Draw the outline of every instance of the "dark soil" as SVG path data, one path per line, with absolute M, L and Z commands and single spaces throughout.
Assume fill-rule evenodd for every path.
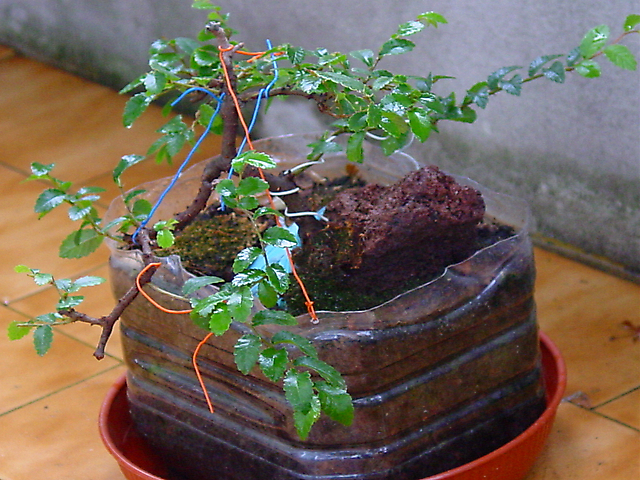
M 392 186 L 366 185 L 352 174 L 329 182 L 306 185 L 302 194 L 310 211 L 317 211 L 324 205 L 328 222 L 310 221 L 308 216 L 301 223 L 302 247 L 293 251 L 296 268 L 317 309 L 335 311 L 368 309 L 429 281 L 441 274 L 447 266 L 464 260 L 480 249 L 514 234 L 509 226 L 482 223 L 486 207 L 479 191 L 461 184 L 431 165 L 412 173 Z M 229 280 L 233 277 L 232 264 L 236 254 L 244 248 L 258 243 L 248 220 L 229 212 L 223 213 L 211 208 L 177 237 L 175 245 L 163 254 L 179 254 L 186 269 L 197 275 L 214 275 Z M 297 315 L 307 310 L 296 282 L 292 281 L 292 287 L 285 297 L 290 312 Z

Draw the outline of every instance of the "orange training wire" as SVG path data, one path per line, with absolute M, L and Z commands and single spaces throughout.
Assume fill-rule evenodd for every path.
M 214 408 L 211 401 L 208 393 L 203 379 L 200 371 L 197 364 L 197 357 L 199 352 L 202 347 L 209 339 L 214 333 L 210 332 L 199 343 L 193 353 L 192 357 L 192 361 L 196 375 L 204 394 L 207 405 L 209 409 L 210 413 L 214 413 Z
M 201 348 L 214 333 L 209 332 L 205 337 L 197 346 L 193 353 L 192 360 L 196 376 L 204 393 L 205 398 L 210 412 L 214 414 L 214 409 L 197 363 L 197 356 Z M 153 305 L 160 310 L 166 313 L 175 314 L 187 314 L 191 312 L 191 310 L 170 310 L 163 307 L 153 300 L 142 288 L 140 282 L 140 277 L 152 267 L 156 267 L 161 265 L 161 263 L 150 263 L 142 269 L 136 277 L 135 282 L 139 292 Z
M 232 98 L 241 123 L 245 132 L 247 143 L 250 149 L 254 150 L 250 135 L 249 129 L 244 119 L 239 101 L 232 87 L 228 70 L 223 57 L 223 53 L 231 50 L 233 47 L 225 49 L 219 47 L 219 55 L 225 78 L 227 89 Z M 304 296 L 309 315 L 315 324 L 319 321 L 311 300 L 301 279 L 298 275 L 289 249 L 287 247 L 286 251 L 294 277 L 299 285 Z M 267 194 L 271 207 L 275 209 L 273 198 L 267 189 Z M 258 169 L 262 179 L 265 180 L 264 174 L 262 169 Z M 280 219 L 276 216 L 276 225 L 281 226 Z
M 142 270 L 136 277 L 136 285 L 140 294 L 144 297 L 154 306 L 160 310 L 166 313 L 175 314 L 187 314 L 191 312 L 191 310 L 171 310 L 164 307 L 160 305 L 147 294 L 142 288 L 140 281 L 140 277 L 147 271 L 151 268 L 161 266 L 161 263 L 150 263 L 142 269 Z

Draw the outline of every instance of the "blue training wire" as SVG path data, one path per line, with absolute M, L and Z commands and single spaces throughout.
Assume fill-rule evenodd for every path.
M 146 226 L 170 191 L 175 185 L 181 174 L 204 139 L 211 129 L 213 122 L 220 110 L 224 94 L 218 97 L 206 89 L 199 87 L 192 87 L 183 92 L 176 100 L 171 103 L 171 106 L 174 106 L 186 96 L 194 91 L 201 91 L 213 97 L 217 102 L 217 106 L 204 132 L 199 138 L 183 162 L 178 169 L 172 180 L 158 198 L 147 217 L 134 232 L 132 239 L 134 243 L 137 243 L 136 239 L 140 231 Z

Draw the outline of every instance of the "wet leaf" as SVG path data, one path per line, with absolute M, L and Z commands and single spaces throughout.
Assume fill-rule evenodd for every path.
M 234 348 L 234 360 L 239 370 L 245 375 L 250 372 L 258 360 L 262 343 L 259 337 L 253 334 L 246 334 L 239 338 Z

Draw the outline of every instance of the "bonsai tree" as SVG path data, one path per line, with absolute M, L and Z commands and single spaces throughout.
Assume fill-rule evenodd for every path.
M 67 280 L 21 264 L 15 270 L 31 277 L 39 286 L 52 285 L 60 296 L 54 311 L 25 322 L 13 322 L 9 328 L 9 337 L 16 340 L 32 332 L 37 354 L 44 355 L 52 344 L 53 327 L 78 322 L 101 326 L 103 332 L 93 356 L 100 359 L 116 322 L 154 275 L 160 264 L 156 259 L 170 249 L 185 229 L 207 210 L 212 194 L 219 196 L 219 207 L 241 219 L 253 241 L 232 251 L 226 278 L 220 275 L 200 275 L 186 282 L 183 294 L 191 299 L 190 318 L 211 335 L 223 335 L 235 321 L 247 327 L 234 348 L 237 368 L 246 374 L 256 366 L 273 382 L 282 380 L 286 398 L 293 408 L 296 428 L 303 439 L 322 412 L 347 425 L 353 419 L 353 406 L 342 375 L 321 359 L 309 341 L 284 329 L 269 338 L 257 328 L 267 324 L 288 326 L 297 324 L 293 313 L 282 307 L 281 298 L 295 289 L 312 322 L 317 322 L 314 300 L 297 271 L 292 250 L 303 240 L 323 231 L 321 207 L 310 205 L 295 179 L 326 154 L 343 149 L 354 166 L 364 161 L 363 143 L 372 135 L 387 156 L 399 151 L 414 139 L 425 143 L 443 121 L 473 123 L 493 96 L 501 93 L 518 96 L 527 83 L 540 79 L 562 84 L 569 72 L 592 78 L 600 76 L 599 58 L 605 58 L 620 68 L 634 70 L 638 64 L 628 48 L 621 43 L 628 35 L 639 33 L 640 15 L 629 15 L 618 38 L 610 38 L 610 29 L 603 25 L 590 30 L 575 49 L 565 54 L 541 55 L 525 66 L 501 67 L 470 87 L 462 96 L 438 94 L 436 89 L 450 77 L 426 72 L 424 76 L 405 75 L 384 69 L 384 58 L 413 50 L 413 37 L 424 29 L 448 23 L 442 15 L 431 11 L 401 25 L 379 49 L 339 53 L 320 48 L 311 51 L 288 44 L 268 47 L 262 52 L 246 52 L 242 43 L 234 41 L 225 15 L 207 0 L 196 0 L 193 7 L 209 10 L 207 27 L 194 39 L 157 40 L 150 48 L 149 71 L 122 89 L 122 93 L 132 93 L 123 113 L 124 126 L 129 128 L 153 101 L 164 101 L 167 116 L 173 107 L 193 112 L 193 117 L 177 113 L 159 131 L 162 135 L 144 155 L 133 154 L 122 157 L 113 171 L 113 180 L 120 189 L 128 213 L 107 223 L 102 219 L 94 205 L 103 189 L 89 186 L 78 187 L 55 176 L 54 165 L 33 164 L 31 179 L 50 183 L 36 201 L 35 212 L 41 217 L 58 207 L 68 207 L 69 218 L 80 225 L 62 241 L 58 255 L 64 258 L 79 258 L 94 252 L 107 238 L 124 248 L 140 250 L 144 266 L 136 281 L 105 316 L 93 317 L 81 312 L 82 290 L 106 281 L 93 275 Z M 120 177 L 126 169 L 153 156 L 159 162 L 170 162 L 187 144 L 196 150 L 205 134 L 212 132 L 222 136 L 222 152 L 206 164 L 198 193 L 184 210 L 151 225 L 149 221 L 162 198 L 154 205 L 142 197 L 143 190 L 126 191 Z M 310 145 L 308 156 L 298 167 L 277 174 L 271 172 L 277 165 L 272 157 L 253 148 L 250 132 L 263 103 L 285 96 L 305 97 L 333 120 L 329 129 Z M 203 299 L 192 295 L 206 285 L 220 284 L 218 292 Z M 299 354 L 292 358 L 282 344 L 294 345 Z M 275 196 L 286 204 L 286 209 L 279 208 Z M 307 216 L 292 216 L 289 212 L 307 212 Z M 244 139 L 239 148 L 236 141 L 239 132 Z M 347 232 L 348 237 L 359 233 L 356 229 Z M 361 249 L 348 254 L 361 255 Z M 254 309 L 255 299 L 262 307 Z M 253 114 L 243 117 L 253 107 Z M 292 228 L 293 219 L 299 234 Z

